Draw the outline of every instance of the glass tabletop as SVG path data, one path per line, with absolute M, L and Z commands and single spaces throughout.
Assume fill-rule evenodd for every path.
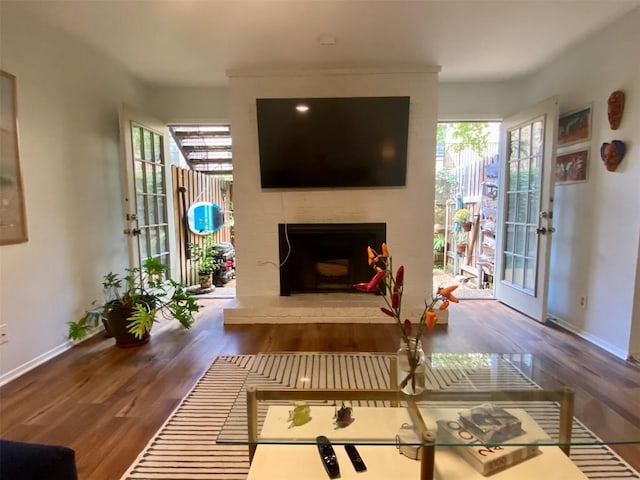
M 559 446 L 567 451 L 571 445 L 640 445 L 640 429 L 629 422 L 617 422 L 614 428 L 591 429 L 579 415 L 588 411 L 581 406 L 593 401 L 567 387 L 549 382 L 555 388 L 544 388 L 536 382 L 536 360 L 532 355 L 483 353 L 473 354 L 429 354 L 425 374 L 426 390 L 418 395 L 406 395 L 396 389 L 395 355 L 379 353 L 285 353 L 281 354 L 259 354 L 248 370 L 243 389 L 234 402 L 216 443 L 240 445 L 277 444 L 316 444 L 318 436 L 325 436 L 335 445 L 349 444 L 409 448 L 423 445 L 450 446 L 518 447 L 527 446 Z M 585 419 L 596 425 L 601 421 L 607 421 L 602 407 L 603 420 Z

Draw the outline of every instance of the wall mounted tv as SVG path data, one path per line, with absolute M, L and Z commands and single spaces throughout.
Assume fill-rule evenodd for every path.
M 280 98 L 256 99 L 261 183 L 262 188 L 312 188 L 405 186 L 406 180 L 407 148 L 409 124 L 409 97 L 354 97 L 350 98 Z

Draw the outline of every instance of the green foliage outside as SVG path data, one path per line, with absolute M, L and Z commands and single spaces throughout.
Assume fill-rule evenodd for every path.
M 458 142 L 447 144 L 447 148 L 456 153 L 460 152 L 468 146 L 479 156 L 483 156 L 488 147 L 489 127 L 487 123 L 475 122 L 461 122 L 457 123 L 439 123 L 437 127 L 437 143 L 446 143 L 447 131 L 452 128 L 451 137 Z

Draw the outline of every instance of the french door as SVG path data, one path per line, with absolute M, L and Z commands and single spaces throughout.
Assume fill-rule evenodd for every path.
M 556 98 L 551 98 L 503 122 L 501 134 L 501 158 L 500 193 L 498 207 L 498 237 L 501 247 L 496 257 L 495 280 L 495 296 L 500 301 L 540 322 L 546 321 L 549 266 L 553 225 L 553 209 L 554 167 L 557 135 L 558 103 Z
M 175 244 L 175 231 L 173 227 L 173 200 L 170 187 L 170 163 L 168 159 L 168 128 L 161 122 L 127 105 L 122 105 L 120 109 L 120 124 L 123 159 L 124 199 L 126 227 L 124 231 L 128 239 L 129 263 L 131 267 L 138 267 L 149 257 L 158 258 L 170 267 L 169 278 L 175 267 L 171 253 Z

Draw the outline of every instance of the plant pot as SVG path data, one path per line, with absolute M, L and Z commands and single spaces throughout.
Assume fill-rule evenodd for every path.
M 199 273 L 199 282 L 201 289 L 208 289 L 212 287 L 212 273 L 200 272 Z
M 102 323 L 104 327 L 105 331 L 104 336 L 106 338 L 112 338 L 113 336 L 113 334 L 108 323 L 105 318 L 102 318 Z
M 470 232 L 472 228 L 473 223 L 470 221 L 466 221 L 461 223 L 463 231 L 468 232 Z
M 459 254 L 464 254 L 466 250 L 467 244 L 465 243 L 457 243 L 456 246 L 456 252 Z
M 106 316 L 106 321 L 108 324 L 109 329 L 115 339 L 116 346 L 125 348 L 137 346 L 145 344 L 149 341 L 150 335 L 148 331 L 142 338 L 138 338 L 128 331 L 129 317 L 133 314 L 134 308 L 127 306 L 117 305 L 113 304 L 110 308 Z

